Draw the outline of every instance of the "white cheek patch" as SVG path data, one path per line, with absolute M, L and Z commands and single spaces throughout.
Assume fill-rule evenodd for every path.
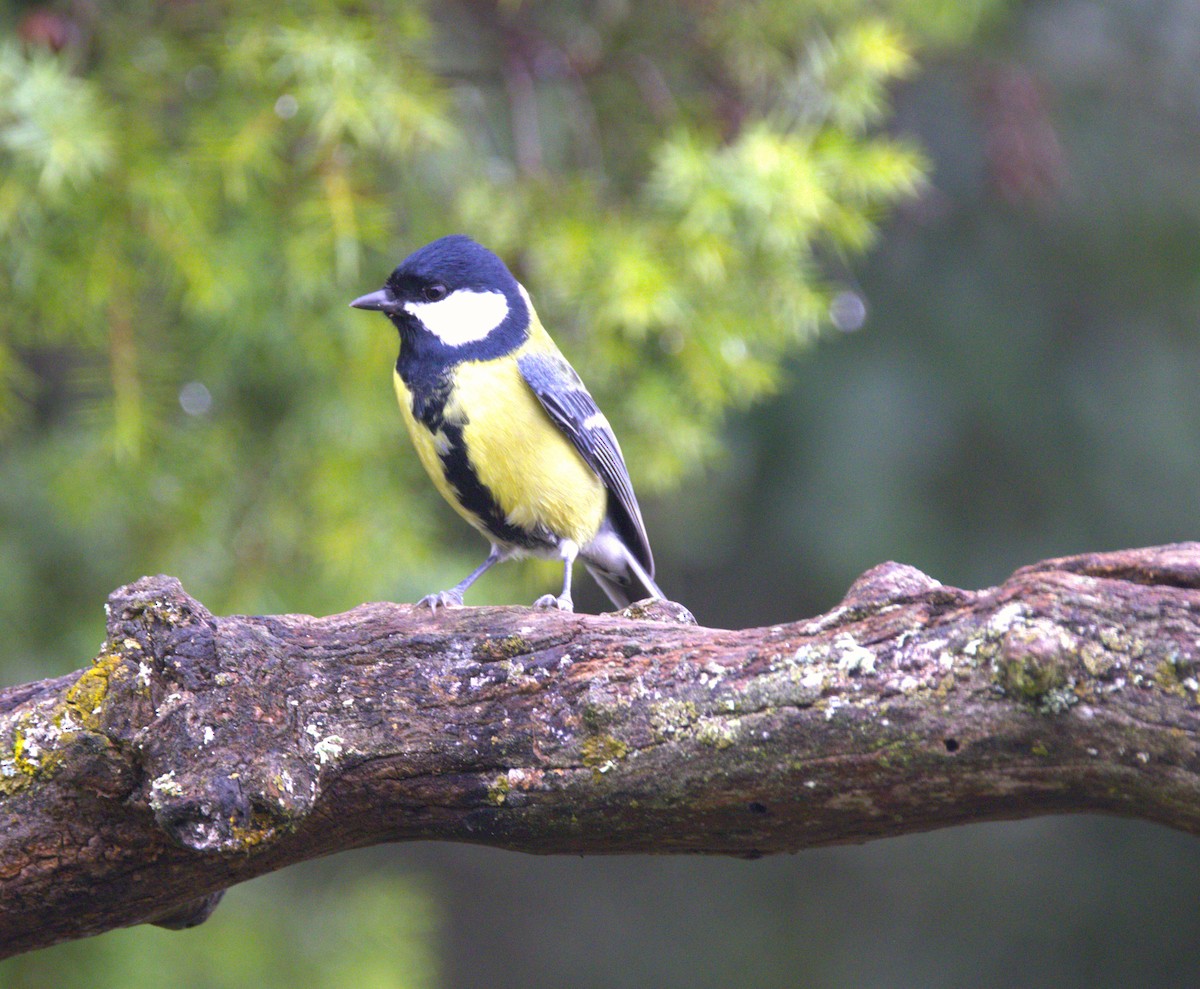
M 483 340 L 504 321 L 509 311 L 507 300 L 502 293 L 488 291 L 482 292 L 466 289 L 458 289 L 437 302 L 408 302 L 404 308 L 418 319 L 432 333 L 448 346 L 457 346 Z

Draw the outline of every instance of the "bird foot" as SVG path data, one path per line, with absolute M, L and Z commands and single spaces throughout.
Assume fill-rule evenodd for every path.
M 428 606 L 435 614 L 439 607 L 463 607 L 463 592 L 455 589 L 451 589 L 424 596 L 418 603 L 418 606 Z
M 534 602 L 533 608 L 543 610 L 555 609 L 573 613 L 573 601 L 569 595 L 556 596 L 551 594 L 547 594 L 540 597 Z

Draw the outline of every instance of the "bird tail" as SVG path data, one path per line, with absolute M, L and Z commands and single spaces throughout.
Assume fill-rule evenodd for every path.
M 616 574 L 585 560 L 585 567 L 609 598 L 617 609 L 626 607 L 638 600 L 649 598 L 667 600 L 666 596 L 640 562 L 626 549 L 624 554 L 626 566 L 625 573 Z

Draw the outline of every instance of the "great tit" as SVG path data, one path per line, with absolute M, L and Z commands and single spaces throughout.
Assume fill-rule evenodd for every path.
M 620 448 L 609 423 L 540 322 L 528 294 L 497 256 L 464 235 L 451 235 L 425 245 L 399 264 L 381 289 L 352 301 L 351 307 L 384 312 L 399 332 L 400 348 L 393 382 L 403 417 L 420 460 L 444 499 L 492 544 L 485 561 L 454 588 L 426 596 L 419 602 L 432 608 L 462 605 L 464 592 L 495 563 L 529 555 L 563 560 L 562 593 L 540 596 L 534 607 L 572 610 L 572 567 L 578 556 L 618 609 L 644 597 L 665 598 L 654 580 L 654 563 L 643 520 Z

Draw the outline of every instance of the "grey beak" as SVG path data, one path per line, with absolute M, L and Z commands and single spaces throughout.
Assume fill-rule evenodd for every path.
M 350 303 L 350 307 L 368 310 L 374 310 L 386 313 L 393 313 L 399 310 L 398 303 L 388 295 L 386 288 L 361 296 Z

